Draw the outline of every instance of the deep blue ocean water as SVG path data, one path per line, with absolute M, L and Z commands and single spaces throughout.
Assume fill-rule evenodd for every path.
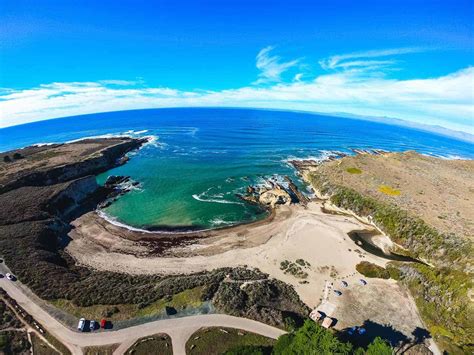
M 99 176 L 97 181 L 102 182 L 110 174 L 129 175 L 141 184 L 137 190 L 123 196 L 105 211 L 111 218 L 128 225 L 139 228 L 148 228 L 154 226 L 207 228 L 232 224 L 261 218 L 263 211 L 243 203 L 234 195 L 243 191 L 247 185 L 260 182 L 274 174 L 295 177 L 293 169 L 285 162 L 291 158 L 322 157 L 330 150 L 351 153 L 350 148 L 370 149 L 377 148 L 392 151 L 416 150 L 421 153 L 449 158 L 474 158 L 474 144 L 418 130 L 367 121 L 295 112 L 237 109 L 184 108 L 127 111 L 79 116 L 45 121 L 7 128 L 0 130 L 0 151 L 41 143 L 64 142 L 86 137 L 126 134 L 134 136 L 153 136 L 156 140 L 135 153 L 127 164 Z

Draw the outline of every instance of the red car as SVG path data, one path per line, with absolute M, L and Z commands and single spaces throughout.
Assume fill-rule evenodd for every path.
M 100 322 L 100 326 L 103 330 L 104 328 L 105 330 L 106 324 L 107 323 L 105 319 L 102 319 Z

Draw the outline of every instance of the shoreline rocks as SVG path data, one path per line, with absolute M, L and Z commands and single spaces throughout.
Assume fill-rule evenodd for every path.
M 237 194 L 236 196 L 246 202 L 249 203 L 262 206 L 266 208 L 274 209 L 278 205 L 302 204 L 305 207 L 309 199 L 300 192 L 298 188 L 288 176 L 285 176 L 285 181 L 288 186 L 284 186 L 283 184 L 270 179 L 266 180 L 265 184 L 261 186 L 248 186 L 246 190 L 246 194 L 244 195 Z

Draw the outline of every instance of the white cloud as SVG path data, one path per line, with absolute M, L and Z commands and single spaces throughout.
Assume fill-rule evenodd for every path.
M 281 76 L 284 72 L 298 64 L 299 60 L 294 60 L 286 62 L 282 61 L 280 56 L 274 55 L 270 53 L 274 48 L 273 46 L 267 46 L 260 51 L 257 55 L 256 60 L 256 67 L 261 71 L 255 84 L 267 83 L 272 82 L 277 82 L 281 81 Z
M 418 53 L 426 51 L 426 48 L 414 47 L 406 47 L 404 48 L 400 48 L 377 50 L 364 51 L 332 56 L 321 60 L 319 63 L 324 70 L 334 70 L 339 69 L 346 70 L 352 68 L 371 70 L 379 69 L 381 68 L 390 66 L 398 62 L 394 59 L 386 60 L 370 59 L 373 58 L 382 58 L 390 56 L 396 56 L 413 53 Z
M 300 110 L 325 113 L 346 113 L 367 116 L 378 116 L 398 118 L 417 123 L 437 125 L 474 134 L 474 67 L 469 67 L 444 76 L 404 80 L 390 79 L 382 75 L 362 75 L 353 69 L 367 66 L 365 58 L 380 56 L 380 51 L 366 52 L 363 58 L 361 53 L 341 56 L 334 61 L 337 70 L 307 80 L 308 74 L 302 75 L 296 74 L 292 82 L 286 83 L 277 80 L 285 69 L 296 64 L 291 62 L 283 63 L 278 59 L 263 60 L 265 68 L 275 66 L 279 69 L 271 69 L 259 79 L 275 81 L 264 86 L 253 86 L 217 91 L 183 91 L 171 88 L 155 87 L 145 87 L 139 83 L 130 83 L 113 81 L 87 82 L 53 83 L 26 90 L 0 89 L 0 127 L 4 127 L 46 119 L 91 113 L 132 109 L 170 107 L 211 106 L 221 107 L 226 106 Z M 267 48 L 262 55 L 267 58 L 273 58 L 268 53 L 271 49 Z M 348 59 L 353 63 L 345 67 L 341 64 Z M 387 60 L 378 60 L 381 69 Z M 383 51 L 382 56 L 388 56 L 393 52 Z

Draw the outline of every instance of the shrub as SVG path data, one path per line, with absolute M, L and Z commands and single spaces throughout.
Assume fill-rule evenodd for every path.
M 273 349 L 273 354 L 277 355 L 298 354 L 350 354 L 352 350 L 352 345 L 349 343 L 342 342 L 335 337 L 332 333 L 311 320 L 306 320 L 303 326 L 293 333 L 279 337 Z
M 390 273 L 384 268 L 372 263 L 365 261 L 363 261 L 356 265 L 356 270 L 363 275 L 370 278 L 376 278 L 389 279 L 390 277 Z
M 350 167 L 346 169 L 347 172 L 351 174 L 361 174 L 362 172 L 363 171 L 359 169 L 354 167 Z

